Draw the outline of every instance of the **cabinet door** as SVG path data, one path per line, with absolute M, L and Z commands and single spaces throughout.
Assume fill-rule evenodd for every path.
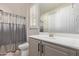
M 40 41 L 39 41 L 35 39 L 30 38 L 29 41 L 29 55 L 32 56 L 39 56 L 40 55 L 38 49 L 38 45 Z
M 76 55 L 76 51 L 68 48 L 66 48 L 52 44 L 44 42 L 43 43 L 43 55 L 46 56 L 72 56 Z

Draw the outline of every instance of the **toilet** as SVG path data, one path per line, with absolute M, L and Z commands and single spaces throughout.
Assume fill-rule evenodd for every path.
M 29 52 L 29 48 L 28 50 L 29 46 L 29 44 L 27 43 L 22 43 L 24 44 L 20 44 L 18 47 L 21 51 L 21 56 L 28 56 Z

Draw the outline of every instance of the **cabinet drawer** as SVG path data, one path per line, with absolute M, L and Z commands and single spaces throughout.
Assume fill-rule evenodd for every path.
M 64 46 L 60 46 L 61 45 L 53 44 L 53 43 L 49 43 L 49 42 L 42 42 L 43 45 L 45 50 L 45 51 L 48 50 L 47 48 L 49 48 L 49 50 L 51 50 L 50 53 L 54 53 L 58 55 L 62 55 L 62 56 L 75 56 L 76 55 L 76 50 L 73 49 L 72 48 L 64 47 Z M 47 47 L 48 46 L 48 47 Z M 50 47 L 50 48 L 49 48 Z

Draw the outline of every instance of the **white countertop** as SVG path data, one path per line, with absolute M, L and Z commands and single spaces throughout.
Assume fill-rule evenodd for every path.
M 79 39 L 75 39 L 66 37 L 54 36 L 56 37 L 50 37 L 47 35 L 33 35 L 29 37 L 32 38 L 45 41 L 49 42 L 54 43 L 65 46 L 77 49 L 79 49 Z

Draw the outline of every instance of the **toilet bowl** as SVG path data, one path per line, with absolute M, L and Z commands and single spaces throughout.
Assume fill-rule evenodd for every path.
M 21 51 L 21 56 L 28 56 L 29 53 L 28 52 L 29 44 L 27 43 L 22 43 L 24 44 L 20 44 L 18 47 Z

